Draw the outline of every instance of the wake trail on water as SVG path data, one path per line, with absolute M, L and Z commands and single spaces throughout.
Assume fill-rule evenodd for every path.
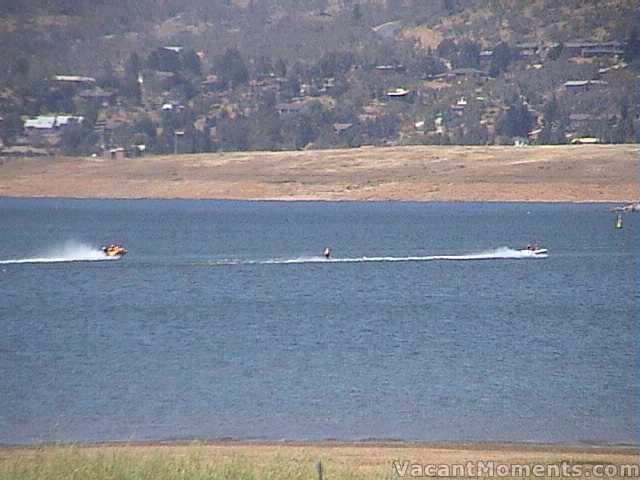
M 95 247 L 74 241 L 69 241 L 61 245 L 55 246 L 36 256 L 23 258 L 0 260 L 0 265 L 15 264 L 44 263 L 78 262 L 99 261 L 105 261 L 112 260 L 115 258 L 106 256 L 101 250 Z
M 286 258 L 278 258 L 263 260 L 233 260 L 213 262 L 212 265 L 277 265 L 321 263 L 325 264 L 338 263 L 358 263 L 381 262 L 415 262 L 438 261 L 462 261 L 485 260 L 518 259 L 534 259 L 547 258 L 547 254 L 535 254 L 530 251 L 523 251 L 514 249 L 507 247 L 501 247 L 496 249 L 474 253 L 451 255 L 409 256 L 350 257 L 341 258 L 339 257 L 328 259 L 322 256 L 317 256 Z

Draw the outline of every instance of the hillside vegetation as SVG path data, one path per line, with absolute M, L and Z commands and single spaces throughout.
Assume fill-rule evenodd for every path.
M 127 155 L 147 153 L 187 153 L 238 150 L 275 150 L 414 144 L 612 143 L 636 141 L 637 103 L 636 86 L 640 53 L 639 10 L 635 0 L 584 1 L 520 0 L 187 0 L 0 0 L 0 59 L 5 67 L 0 73 L 0 135 L 5 155 L 60 152 L 73 155 L 102 154 L 121 147 Z

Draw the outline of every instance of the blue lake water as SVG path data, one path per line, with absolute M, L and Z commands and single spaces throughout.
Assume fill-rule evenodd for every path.
M 0 443 L 238 438 L 271 440 L 388 439 L 439 441 L 493 441 L 638 443 L 638 317 L 637 252 L 640 215 L 625 215 L 625 229 L 613 229 L 614 217 L 604 205 L 516 204 L 315 203 L 0 199 Z M 121 241 L 130 253 L 119 261 L 98 261 L 100 244 Z M 549 249 L 548 258 L 533 258 L 513 250 L 537 240 Z M 326 245 L 332 246 L 336 261 L 323 261 L 319 256 Z

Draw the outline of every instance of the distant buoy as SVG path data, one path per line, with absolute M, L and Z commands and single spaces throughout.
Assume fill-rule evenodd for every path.
M 623 223 L 622 214 L 618 214 L 617 217 L 615 225 L 616 230 L 617 229 L 622 229 L 623 227 Z

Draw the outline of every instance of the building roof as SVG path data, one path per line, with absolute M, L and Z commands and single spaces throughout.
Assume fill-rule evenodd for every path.
M 516 45 L 517 50 L 518 49 L 527 49 L 538 48 L 542 45 L 538 42 L 524 42 Z
M 86 76 L 68 75 L 54 75 L 53 78 L 54 81 L 68 82 L 81 83 L 94 83 L 96 82 L 95 78 Z
M 466 68 L 460 68 L 454 69 L 449 72 L 448 73 L 456 75 L 483 75 L 481 76 L 488 75 L 483 71 L 478 69 L 465 67 Z
M 87 89 L 82 91 L 77 95 L 83 98 L 90 98 L 105 99 L 110 98 L 116 95 L 116 92 L 104 90 L 98 87 L 94 89 Z
M 349 129 L 354 125 L 351 123 L 334 123 L 333 126 L 334 130 L 338 133 L 341 133 Z
M 595 144 L 600 143 L 600 139 L 595 137 L 582 137 L 578 138 L 575 138 L 571 140 L 572 145 L 573 144 Z
M 588 80 L 577 80 L 573 81 L 568 81 L 564 83 L 564 87 L 581 87 L 589 85 L 590 81 Z
M 572 42 L 567 42 L 564 44 L 565 48 L 582 48 L 595 47 L 599 45 L 598 43 L 590 41 L 570 41 Z
M 372 28 L 373 31 L 385 38 L 392 38 L 396 33 L 396 32 L 402 28 L 403 24 L 401 20 L 397 20 L 395 21 L 390 21 Z
M 404 66 L 400 64 L 387 64 L 385 65 L 377 65 L 375 66 L 375 70 L 382 71 L 391 71 L 404 70 Z
M 570 114 L 568 118 L 572 121 L 583 121 L 590 120 L 594 118 L 594 116 L 590 114 L 583 114 L 577 113 L 579 114 Z
M 587 47 L 583 48 L 583 54 L 602 55 L 620 55 L 624 54 L 624 50 L 622 48 L 606 46 L 604 47 L 599 46 L 597 47 Z
M 405 89 L 401 88 L 397 88 L 388 92 L 385 94 L 389 97 L 402 97 L 407 96 L 410 92 L 410 90 Z
M 24 128 L 31 128 L 39 130 L 49 129 L 53 129 L 56 124 L 56 116 L 39 116 L 37 117 L 30 118 L 25 121 Z
M 82 123 L 84 119 L 84 117 L 80 116 L 65 115 L 61 116 L 57 116 L 56 119 L 56 126 L 66 126 L 70 123 Z
M 565 47 L 572 48 L 622 48 L 624 43 L 616 41 L 603 42 L 586 41 L 573 41 L 565 43 Z
M 206 79 L 202 81 L 202 84 L 206 84 L 204 85 L 210 84 L 214 84 L 220 82 L 220 78 L 216 75 L 214 74 L 210 74 L 208 75 L 207 75 Z
M 280 111 L 284 111 L 295 112 L 300 111 L 306 108 L 307 104 L 303 102 L 291 102 L 289 103 L 280 103 L 275 105 L 276 110 Z
M 41 116 L 30 118 L 25 121 L 24 128 L 30 128 L 38 130 L 50 130 L 56 127 L 64 127 L 75 122 L 82 123 L 85 118 L 81 116 L 63 115 L 57 116 Z

